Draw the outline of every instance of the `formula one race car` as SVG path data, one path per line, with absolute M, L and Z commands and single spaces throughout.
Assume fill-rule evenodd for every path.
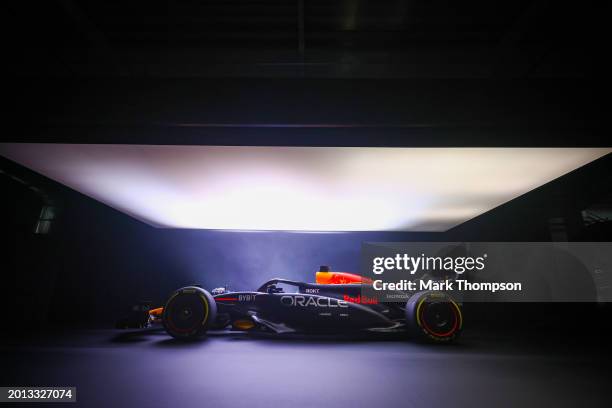
M 372 284 L 369 279 L 351 273 L 330 271 L 328 267 L 322 266 L 316 276 L 316 283 L 307 283 L 282 279 L 271 279 L 254 292 L 233 292 L 219 287 L 210 293 L 199 286 L 189 286 L 176 290 L 169 298 L 164 307 L 152 309 L 146 304 L 137 305 L 130 314 L 117 325 L 121 327 L 146 327 L 160 323 L 173 338 L 188 340 L 200 337 L 210 329 L 276 333 L 325 333 L 378 332 L 407 332 L 417 339 L 435 342 L 449 342 L 457 338 L 462 328 L 463 319 L 461 308 L 450 296 L 443 292 L 428 291 L 415 293 L 404 303 L 379 303 L 375 298 L 361 297 L 362 286 Z

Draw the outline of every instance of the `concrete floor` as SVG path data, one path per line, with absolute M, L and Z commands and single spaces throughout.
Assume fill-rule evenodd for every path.
M 0 364 L 2 368 L 2 385 L 76 386 L 78 403 L 65 406 L 102 407 L 247 407 L 251 408 L 290 407 L 480 407 L 586 407 L 609 406 L 609 387 L 612 379 L 606 360 L 607 354 L 556 340 L 553 347 L 547 347 L 546 342 L 526 342 L 522 339 L 464 337 L 460 344 L 449 346 L 429 346 L 398 339 L 393 340 L 308 338 L 286 339 L 254 338 L 240 334 L 213 334 L 199 343 L 179 344 L 158 331 L 139 334 L 109 330 L 66 333 L 33 340 L 5 342 L 0 349 Z

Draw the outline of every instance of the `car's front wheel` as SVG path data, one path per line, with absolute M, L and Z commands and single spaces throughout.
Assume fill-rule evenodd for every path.
M 217 312 L 216 303 L 213 297 L 204 289 L 194 286 L 189 286 L 177 290 L 170 296 L 164 307 L 162 317 L 162 322 L 168 334 L 178 339 L 188 340 L 198 338 L 205 334 L 211 323 L 215 321 Z

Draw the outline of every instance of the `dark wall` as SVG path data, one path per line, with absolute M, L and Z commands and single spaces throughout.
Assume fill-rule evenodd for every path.
M 582 221 L 581 211 L 612 193 L 612 153 L 599 159 L 527 193 L 499 206 L 448 231 L 448 241 L 537 241 L 563 240 L 576 241 L 605 241 L 612 238 L 609 232 L 609 226 L 595 225 L 587 229 Z M 556 218 L 564 232 L 561 238 L 551 236 L 551 222 Z

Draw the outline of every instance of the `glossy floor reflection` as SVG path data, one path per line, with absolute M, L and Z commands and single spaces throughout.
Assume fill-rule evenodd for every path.
M 601 351 L 557 342 L 555 347 L 547 347 L 545 342 L 529 342 L 524 339 L 491 338 L 467 334 L 460 345 L 435 347 L 394 339 L 389 340 L 314 338 L 269 339 L 233 334 L 213 334 L 201 342 L 184 344 L 175 342 L 159 331 L 141 334 L 109 330 L 67 333 L 5 343 L 0 350 L 3 385 L 76 386 L 78 403 L 66 406 L 105 407 L 283 407 L 478 407 L 544 407 L 606 406 L 609 372 Z

